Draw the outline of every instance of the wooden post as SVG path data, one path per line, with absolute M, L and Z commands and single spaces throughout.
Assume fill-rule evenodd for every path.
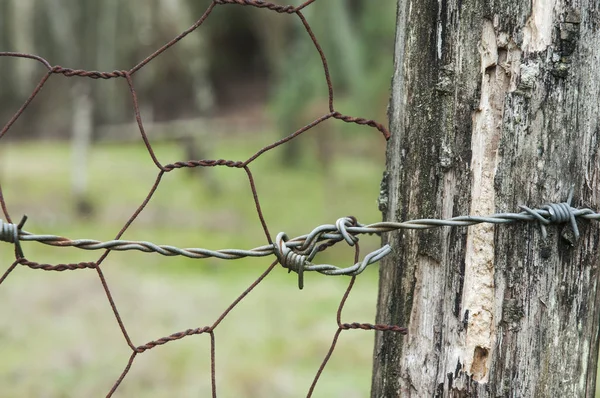
M 484 2 L 452 0 L 399 0 L 395 64 L 390 111 L 392 137 L 388 145 L 387 164 L 380 201 L 385 220 L 397 221 L 418 218 L 447 218 L 460 215 L 483 215 L 498 212 L 518 212 L 520 203 L 535 208 L 549 202 L 565 202 L 570 188 L 574 186 L 573 206 L 600 210 L 599 132 L 600 128 L 600 9 L 596 1 L 582 0 L 575 8 L 564 0 L 499 0 Z M 600 312 L 598 222 L 579 222 L 580 238 L 576 242 L 568 225 L 550 226 L 545 240 L 535 223 L 400 232 L 384 236 L 384 243 L 391 244 L 395 252 L 381 263 L 377 323 L 408 326 L 409 336 L 376 333 L 372 397 L 593 397 L 598 356 Z

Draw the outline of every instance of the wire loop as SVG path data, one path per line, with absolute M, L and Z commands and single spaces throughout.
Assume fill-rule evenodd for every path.
M 288 236 L 282 232 L 276 236 L 275 249 L 275 253 L 281 265 L 289 270 L 289 272 L 293 271 L 298 274 L 298 286 L 300 290 L 303 289 L 304 282 L 303 281 L 303 275 L 306 264 L 311 264 L 306 260 L 310 257 L 295 252 L 287 246 L 286 241 L 288 241 Z
M 15 244 L 15 256 L 19 259 L 24 257 L 22 249 L 20 242 L 21 230 L 27 220 L 27 216 L 25 214 L 21 220 L 18 224 L 7 223 L 0 219 L 0 241 L 11 243 Z
M 573 195 L 573 186 L 569 192 L 567 201 L 560 203 L 549 203 L 541 207 L 541 209 L 531 209 L 525 206 L 518 206 L 524 211 L 535 218 L 539 223 L 543 238 L 547 239 L 547 231 L 545 226 L 551 224 L 562 224 L 570 221 L 571 226 L 576 241 L 580 236 L 576 219 L 577 216 L 585 216 L 590 214 L 588 209 L 578 209 L 571 206 Z
M 352 217 L 345 217 L 337 220 L 336 225 L 338 230 L 344 239 L 348 244 L 348 245 L 353 246 L 360 239 L 354 235 L 350 235 L 345 227 L 347 226 L 349 227 L 356 226 L 357 222 L 356 218 Z
M 11 243 L 15 243 L 18 239 L 18 230 L 16 224 L 6 223 L 0 220 L 0 240 L 6 242 Z
M 334 276 L 341 275 L 355 276 L 363 272 L 367 266 L 378 261 L 391 252 L 391 247 L 387 245 L 374 251 L 366 256 L 363 261 L 346 268 L 340 268 L 336 266 L 328 264 L 312 264 L 311 262 L 315 256 L 321 249 L 318 244 L 320 240 L 326 239 L 332 244 L 344 240 L 351 246 L 355 245 L 359 238 L 353 234 L 349 232 L 347 228 L 359 226 L 355 217 L 344 217 L 337 220 L 335 226 L 337 234 L 327 233 L 332 226 L 322 226 L 315 229 L 312 233 L 305 237 L 306 239 L 303 244 L 294 247 L 287 244 L 294 242 L 289 240 L 287 235 L 282 232 L 277 235 L 275 240 L 274 251 L 281 265 L 291 271 L 298 273 L 298 283 L 299 289 L 303 289 L 304 283 L 303 275 L 305 271 L 316 271 L 322 274 Z

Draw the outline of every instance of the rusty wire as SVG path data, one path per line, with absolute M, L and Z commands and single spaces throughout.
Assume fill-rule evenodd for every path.
M 365 125 L 375 128 L 388 140 L 390 134 L 383 125 L 373 120 L 345 115 L 335 110 L 333 86 L 326 57 L 302 10 L 316 0 L 308 0 L 297 6 L 281 5 L 259 0 L 213 0 L 199 19 L 190 27 L 148 56 L 130 69 L 107 72 L 69 68 L 56 65 L 37 55 L 15 52 L 0 52 L 0 57 L 7 57 L 31 59 L 43 65 L 47 70 L 30 95 L 19 109 L 0 130 L 0 139 L 5 136 L 15 122 L 23 113 L 53 75 L 61 75 L 68 78 L 75 77 L 97 79 L 124 78 L 131 94 L 133 110 L 142 140 L 152 161 L 159 170 L 155 181 L 147 196 L 113 239 L 118 240 L 144 209 L 157 189 L 164 174 L 180 168 L 207 167 L 221 166 L 243 169 L 247 175 L 257 213 L 269 247 L 273 247 L 274 243 L 263 215 L 253 176 L 249 167 L 251 163 L 263 154 L 291 140 L 328 119 L 338 119 L 344 122 Z M 135 73 L 197 28 L 207 19 L 215 7 L 222 5 L 234 5 L 249 6 L 284 14 L 294 14 L 298 17 L 321 59 L 328 92 L 328 110 L 320 117 L 286 137 L 266 146 L 244 161 L 210 160 L 190 160 L 164 165 L 159 161 L 146 134 L 141 117 L 137 95 L 132 77 Z M 11 235 L 11 241 L 15 246 L 15 260 L 0 278 L 0 285 L 4 282 L 10 273 L 20 264 L 35 269 L 60 271 L 82 269 L 95 269 L 107 299 L 124 338 L 132 352 L 122 373 L 108 390 L 107 397 L 112 396 L 128 373 L 138 355 L 158 346 L 193 335 L 206 334 L 210 335 L 211 355 L 211 376 L 212 396 L 217 397 L 215 367 L 216 349 L 214 332 L 216 328 L 235 306 L 247 296 L 274 268 L 282 259 L 277 259 L 236 299 L 227 308 L 212 325 L 188 329 L 139 345 L 134 344 L 129 335 L 102 271 L 102 264 L 112 250 L 106 249 L 96 261 L 73 264 L 41 264 L 28 260 L 20 249 L 18 231 L 20 231 L 24 220 L 15 228 L 0 186 L 0 205 L 9 230 L 4 231 L 3 235 Z M 337 313 L 337 330 L 329 350 L 320 367 L 306 396 L 311 396 L 315 386 L 334 349 L 341 331 L 355 329 L 385 331 L 406 334 L 406 328 L 393 325 L 375 325 L 367 323 L 342 323 L 341 316 L 342 310 L 357 276 L 353 275 L 349 285 L 341 300 Z M 359 262 L 359 245 L 355 244 L 355 263 Z M 323 250 L 328 244 L 321 244 L 318 250 Z

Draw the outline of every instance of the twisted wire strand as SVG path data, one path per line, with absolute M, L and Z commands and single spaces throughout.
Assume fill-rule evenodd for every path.
M 229 249 L 213 250 L 201 248 L 180 248 L 169 245 L 159 245 L 146 241 L 115 240 L 103 241 L 88 239 L 73 240 L 55 235 L 37 235 L 23 230 L 17 225 L 0 221 L 0 240 L 12 243 L 23 241 L 35 241 L 53 246 L 72 247 L 88 250 L 106 249 L 119 251 L 136 250 L 144 252 L 155 252 L 165 256 L 182 256 L 199 259 L 211 257 L 228 260 L 233 260 L 248 257 L 261 257 L 276 255 L 283 267 L 299 274 L 299 286 L 302 286 L 302 272 L 307 271 L 314 271 L 327 275 L 358 275 L 369 265 L 375 263 L 391 252 L 391 248 L 387 245 L 369 254 L 360 262 L 346 268 L 341 268 L 327 264 L 315 264 L 311 262 L 317 253 L 324 249 L 323 242 L 328 246 L 344 241 L 352 246 L 361 234 L 380 234 L 403 229 L 426 229 L 444 227 L 466 227 L 480 223 L 505 224 L 520 222 L 538 222 L 545 239 L 546 235 L 545 225 L 570 222 L 576 239 L 579 235 L 576 219 L 599 220 L 600 214 L 588 208 L 578 209 L 570 206 L 570 196 L 568 202 L 547 204 L 538 209 L 531 209 L 525 206 L 520 206 L 523 211 L 519 213 L 499 213 L 487 216 L 459 216 L 448 219 L 418 219 L 401 222 L 382 222 L 366 225 L 358 223 L 354 217 L 344 217 L 337 220 L 336 224 L 325 224 L 317 227 L 308 234 L 289 239 L 281 232 L 273 245 L 266 245 L 247 250 L 241 249 Z

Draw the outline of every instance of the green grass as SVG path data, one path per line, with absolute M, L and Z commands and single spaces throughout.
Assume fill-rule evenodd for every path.
M 104 396 L 122 371 L 131 352 L 119 328 L 95 270 L 48 272 L 18 267 L 0 288 L 3 316 L 0 320 L 0 384 L 3 396 Z M 304 290 L 298 291 L 296 276 L 278 267 L 226 317 L 216 330 L 216 366 L 219 397 L 304 397 L 336 331 L 335 311 L 350 278 L 306 274 Z M 70 187 L 70 147 L 62 143 L 4 143 L 0 151 L 0 177 L 8 208 L 14 220 L 26 213 L 30 217 L 25 229 L 37 233 L 56 234 L 74 238 L 112 239 L 148 193 L 158 173 L 141 143 L 133 145 L 100 145 L 93 148 L 89 161 L 89 196 L 96 210 L 92 218 L 75 219 Z M 265 270 L 273 258 L 228 261 L 211 259 L 195 260 L 137 252 L 112 252 L 101 267 L 134 346 L 180 331 L 212 324 L 224 309 Z M 283 230 L 293 237 L 346 215 L 356 215 L 362 223 L 380 220 L 376 204 L 384 153 L 364 148 L 382 148 L 378 138 L 367 128 L 363 135 L 350 135 L 341 140 L 331 171 L 323 171 L 312 155 L 315 137 L 299 137 L 306 150 L 301 167 L 290 169 L 280 167 L 278 150 L 266 154 L 251 165 L 264 214 L 272 236 Z M 202 175 L 181 170 L 166 174 L 150 203 L 128 230 L 123 238 L 187 247 L 226 248 L 252 248 L 266 243 L 244 171 L 217 167 Z M 206 396 L 210 394 L 210 336 L 200 335 L 169 343 L 139 355 L 115 396 L 171 397 Z M 343 333 L 333 356 L 315 390 L 315 397 L 362 397 L 368 395 L 371 377 L 373 332 L 349 331 Z M 377 291 L 377 266 L 361 275 L 344 311 L 343 322 L 373 322 Z M 215 138 L 211 157 L 242 160 L 276 138 L 272 134 Z M 28 259 L 52 264 L 96 260 L 101 253 L 69 248 L 56 248 L 30 242 L 23 244 Z M 352 248 L 333 248 L 319 255 L 318 261 L 344 266 L 352 264 Z M 182 148 L 169 143 L 154 146 L 163 164 L 183 159 Z M 0 250 L 0 260 L 6 269 L 13 258 L 8 245 Z M 378 246 L 378 238 L 364 238 L 363 255 Z

